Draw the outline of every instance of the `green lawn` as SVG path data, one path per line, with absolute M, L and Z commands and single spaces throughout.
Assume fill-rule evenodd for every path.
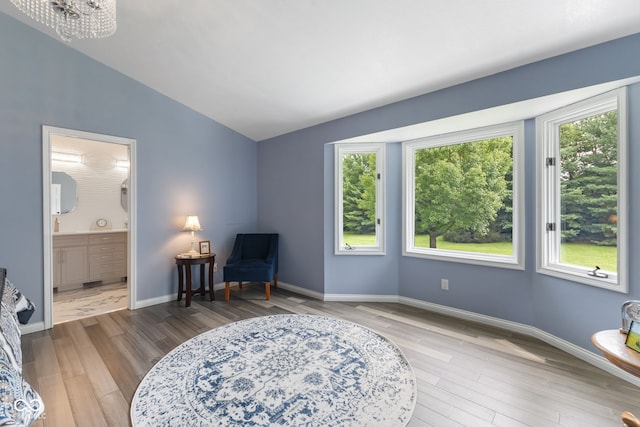
M 441 236 L 437 240 L 437 248 L 441 249 L 461 251 L 499 255 L 512 255 L 512 246 L 511 242 L 481 243 L 456 243 L 444 241 Z M 415 246 L 427 248 L 429 247 L 429 235 L 417 235 L 415 239 Z
M 617 252 L 615 247 L 600 246 L 576 243 L 566 243 L 561 245 L 561 262 L 590 268 L 598 265 L 601 269 L 611 271 L 617 271 Z M 499 255 L 512 255 L 512 242 L 481 243 L 455 243 L 443 241 L 441 237 L 437 239 L 437 248 L 444 249 L 471 252 L 476 252 Z M 363 235 L 344 233 L 344 241 L 353 246 L 370 246 L 375 245 L 375 235 Z M 429 235 L 417 235 L 415 241 L 415 246 L 429 248 Z
M 597 265 L 604 270 L 613 271 L 617 271 L 617 252 L 616 247 L 591 245 L 578 243 L 567 243 L 561 245 L 561 262 L 566 263 L 593 268 Z
M 376 239 L 374 234 L 364 234 L 344 233 L 343 236 L 344 242 L 352 246 L 374 246 L 376 243 Z

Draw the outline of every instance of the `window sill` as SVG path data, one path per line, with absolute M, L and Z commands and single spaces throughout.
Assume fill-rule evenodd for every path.
M 387 254 L 384 250 L 376 249 L 352 248 L 351 250 L 341 249 L 336 250 L 334 254 L 342 256 L 343 255 L 377 255 L 379 256 Z
M 440 250 L 436 253 L 433 251 L 417 249 L 403 251 L 403 256 L 428 259 L 451 262 L 470 264 L 491 267 L 518 270 L 525 270 L 524 262 L 520 262 L 513 256 L 485 255 L 474 253 Z
M 558 267 L 548 266 L 546 267 L 540 267 L 537 269 L 537 273 L 585 285 L 592 286 L 617 292 L 624 293 L 629 293 L 625 283 L 619 283 L 617 278 L 596 278 L 588 275 L 586 267 L 584 272 L 576 272 Z

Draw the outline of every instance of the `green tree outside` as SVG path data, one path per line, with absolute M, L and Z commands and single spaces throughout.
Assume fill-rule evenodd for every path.
M 504 207 L 510 185 L 506 179 L 512 172 L 512 137 L 509 136 L 459 144 L 420 149 L 415 151 L 415 235 L 425 234 L 429 235 L 429 248 L 437 248 L 438 238 L 452 231 L 462 231 L 478 236 L 486 236 L 494 224 L 500 209 Z
M 561 205 L 562 237 L 564 242 L 578 242 L 609 246 L 617 246 L 617 130 L 618 120 L 616 110 L 605 113 L 562 125 L 560 129 L 561 185 L 562 207 Z
M 350 153 L 342 156 L 343 168 L 343 232 L 362 235 L 375 234 L 376 214 L 376 155 L 372 153 Z M 375 244 L 375 235 L 373 240 Z
M 415 244 L 420 247 L 463 250 L 502 254 L 511 249 L 510 239 L 502 239 L 500 234 L 508 236 L 512 230 L 513 200 L 513 142 L 510 136 L 446 146 L 415 150 Z M 560 137 L 562 250 L 561 262 L 579 265 L 587 261 L 586 245 L 616 246 L 617 228 L 617 111 L 611 112 L 564 124 L 560 128 Z M 375 244 L 376 210 L 376 155 L 372 153 L 355 153 L 343 155 L 343 234 L 356 245 Z M 611 251 L 604 252 L 594 252 L 603 259 L 599 262 L 615 265 L 615 259 L 611 259 Z

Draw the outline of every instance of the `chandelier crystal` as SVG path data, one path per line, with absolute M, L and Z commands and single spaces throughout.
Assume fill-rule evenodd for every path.
M 115 33 L 117 27 L 116 22 L 116 0 L 10 0 L 16 7 L 36 21 L 55 29 L 57 33 L 63 41 L 70 42 L 73 37 L 80 38 L 102 38 L 110 36 Z

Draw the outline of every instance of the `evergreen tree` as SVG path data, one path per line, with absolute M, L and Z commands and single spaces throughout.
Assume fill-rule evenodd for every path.
M 617 114 L 615 110 L 563 125 L 560 129 L 562 237 L 567 242 L 586 242 L 603 245 L 616 246 L 617 226 Z
M 368 234 L 375 233 L 376 211 L 376 154 L 352 153 L 344 155 L 342 159 L 343 165 L 343 231 L 361 234 Z

